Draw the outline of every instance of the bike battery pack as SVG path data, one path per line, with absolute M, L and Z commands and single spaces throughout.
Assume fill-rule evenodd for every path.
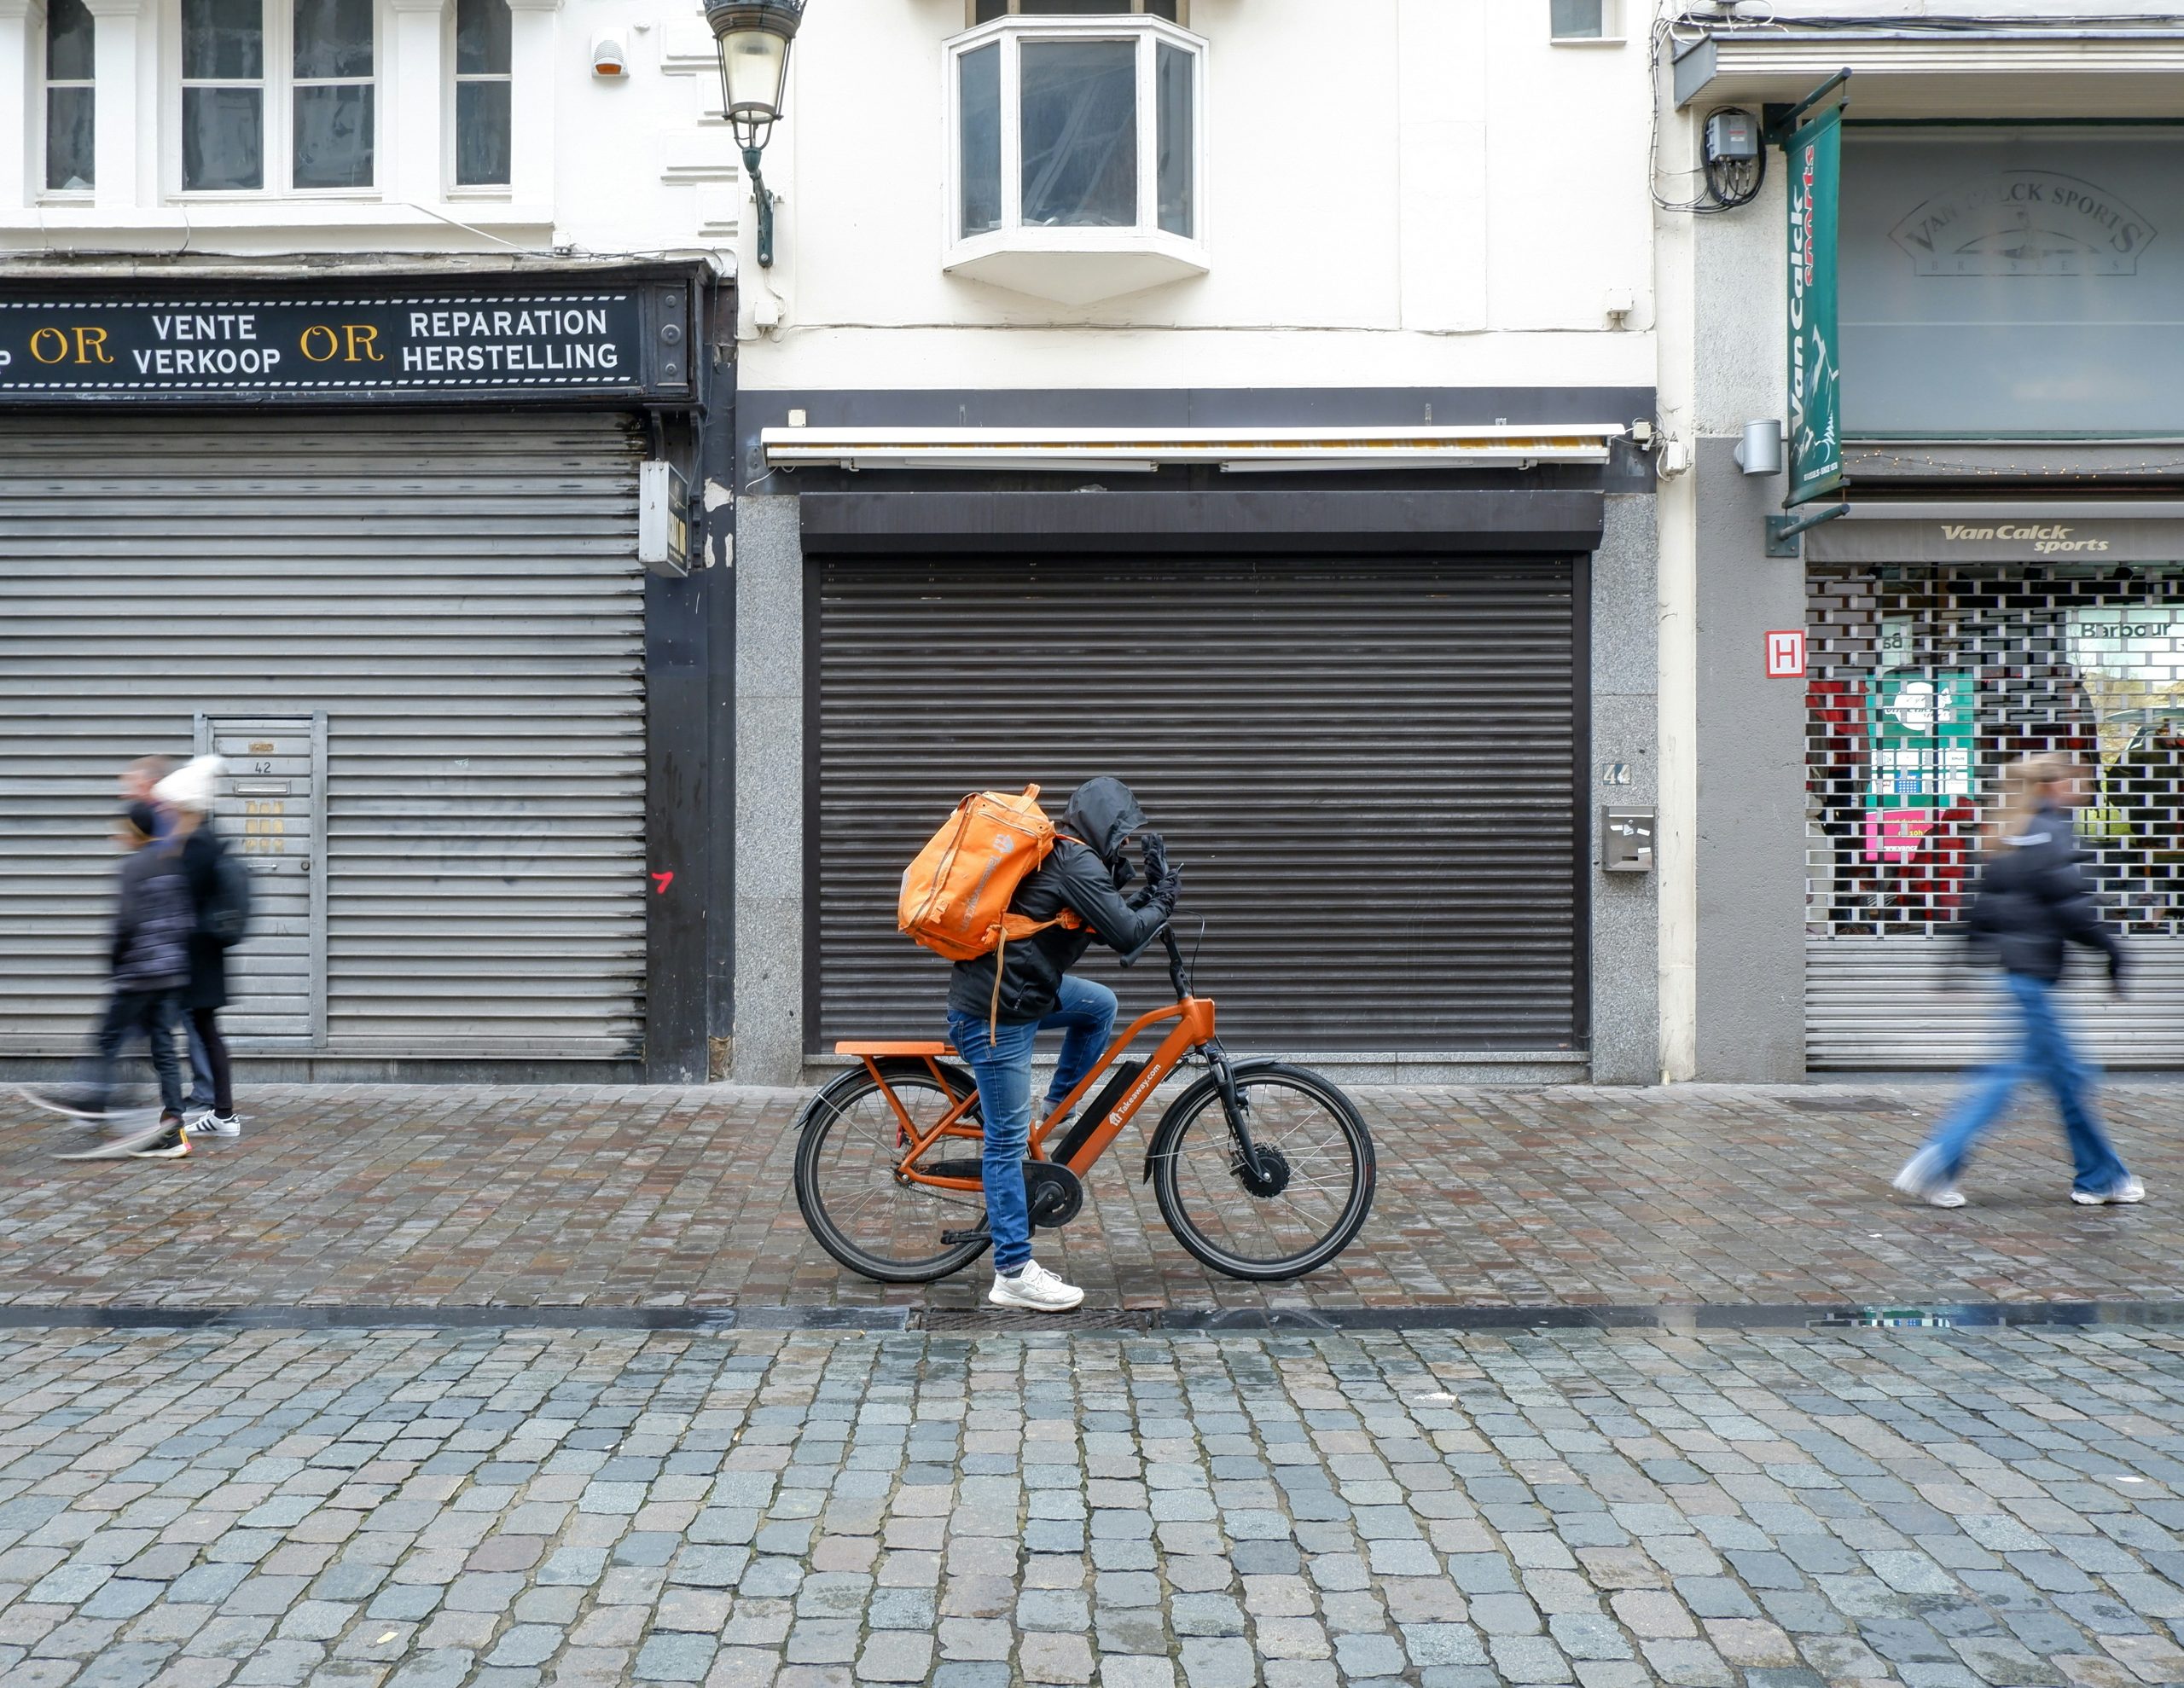
M 1099 1127 L 1143 1072 L 1148 1063 L 1141 1059 L 1125 1062 L 1113 1069 L 1108 1081 L 1092 1101 L 1079 1111 L 1059 1146 L 1048 1152 L 1047 1158 L 1059 1162 L 1069 1161 Z

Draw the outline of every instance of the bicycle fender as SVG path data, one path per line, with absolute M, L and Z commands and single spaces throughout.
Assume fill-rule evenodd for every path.
M 1170 1151 L 1170 1140 L 1181 1130 L 1181 1121 L 1207 1092 L 1217 1093 L 1219 1085 L 1210 1071 L 1198 1079 L 1171 1103 L 1151 1134 L 1141 1169 L 1141 1183 L 1150 1183 L 1155 1160 Z M 1240 1083 L 1253 1075 L 1291 1070 L 1285 1062 L 1265 1058 L 1231 1063 L 1231 1075 Z

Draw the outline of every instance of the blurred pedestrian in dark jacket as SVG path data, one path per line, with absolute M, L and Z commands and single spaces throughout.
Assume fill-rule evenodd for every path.
M 2069 812 L 2082 793 L 2077 768 L 2060 757 L 2030 756 L 2006 770 L 2004 803 L 1991 830 L 1966 927 L 1969 941 L 1978 955 L 2001 966 L 2007 995 L 2015 1055 L 1987 1070 L 1894 1180 L 1897 1190 L 1942 1208 L 1964 1204 L 1956 1182 L 1974 1145 L 2004 1112 L 2018 1085 L 2030 1080 L 2049 1087 L 2059 1104 L 2075 1165 L 2071 1199 L 2085 1206 L 2140 1202 L 2146 1192 L 2120 1160 L 2093 1113 L 2091 1076 L 2074 1048 L 2053 999 L 2072 943 L 2104 955 L 2112 989 L 2121 995 L 2125 960 L 2119 942 L 2106 921 L 2082 865 L 2082 850 Z
M 179 1003 L 188 1027 L 195 1085 L 185 1105 L 185 1129 L 232 1138 L 241 1133 L 233 1099 L 231 1064 L 217 1016 L 227 1005 L 226 954 L 237 940 L 248 908 L 229 909 L 241 864 L 227 861 L 228 845 L 213 824 L 217 780 L 225 766 L 220 756 L 200 756 L 159 780 L 154 797 L 171 815 L 180 851 L 180 863 L 189 892 L 194 925 L 188 942 L 189 976 Z M 233 918 L 224 922 L 224 909 Z
M 117 1147 L 138 1157 L 176 1158 L 189 1153 L 182 1127 L 183 1095 L 175 1044 L 176 996 L 189 977 L 188 940 L 194 921 L 177 847 L 158 840 L 159 816 L 148 801 L 130 805 L 120 828 L 120 846 L 128 852 L 119 873 L 119 896 L 110 951 L 112 991 L 85 1082 L 72 1089 L 25 1089 L 29 1099 L 60 1112 L 97 1122 L 107 1120 L 116 1060 L 132 1035 L 144 1037 L 158 1077 L 162 1110 L 156 1128 Z

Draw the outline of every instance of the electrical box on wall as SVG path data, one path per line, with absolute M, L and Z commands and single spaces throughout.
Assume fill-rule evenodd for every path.
M 638 560 L 653 573 L 678 578 L 688 575 L 689 550 L 688 491 L 686 479 L 674 466 L 660 460 L 639 464 L 639 507 Z

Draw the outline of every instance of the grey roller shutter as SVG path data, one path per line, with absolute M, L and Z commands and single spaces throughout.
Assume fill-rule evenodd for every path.
M 1129 780 L 1187 871 L 1186 914 L 1208 920 L 1198 979 L 1240 1047 L 1304 1051 L 1554 1051 L 1580 1048 L 1584 1015 L 1574 772 L 1580 758 L 1581 616 L 1569 562 L 992 559 L 966 562 L 830 560 L 816 566 L 816 1050 L 844 1035 L 933 1032 L 941 1023 L 948 969 L 895 931 L 899 873 L 964 792 L 1041 783 L 1054 812 L 1081 779 L 1107 772 Z M 1126 1007 L 1155 1006 L 1166 988 L 1164 966 L 1120 974 L 1107 960 L 1092 969 L 1122 989 Z
M 1807 946 L 1808 1064 L 1817 1070 L 1948 1070 L 1999 1059 L 2008 1053 L 2003 1030 L 2006 1007 L 1992 972 L 1964 966 L 1960 943 L 1949 938 L 1815 940 Z M 2100 956 L 2073 957 L 2062 995 L 2065 1012 L 2089 1057 L 2108 1068 L 2170 1070 L 2184 1067 L 2184 943 L 2144 937 L 2125 940 L 2132 966 L 2130 995 L 2121 1003 L 2111 999 Z
M 102 989 L 117 770 L 146 751 L 189 754 L 195 719 L 327 717 L 326 1016 L 312 1051 L 330 1055 L 623 1058 L 641 1049 L 645 914 L 642 573 L 635 561 L 636 431 L 624 417 L 543 415 L 177 416 L 116 412 L 0 421 L 0 1053 L 61 1053 L 80 1048 Z M 269 1035 L 257 1047 L 293 1050 L 296 1038 Z

